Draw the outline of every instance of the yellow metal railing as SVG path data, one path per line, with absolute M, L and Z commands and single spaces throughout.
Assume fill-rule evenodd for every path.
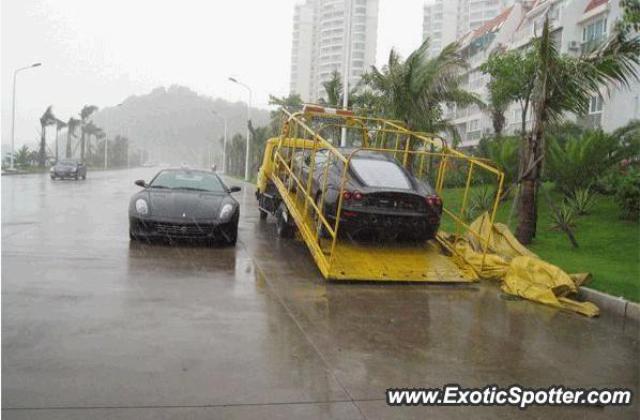
M 459 208 L 450 208 L 444 199 L 443 217 L 447 217 L 454 223 L 456 235 L 470 234 L 482 245 L 483 264 L 491 241 L 491 229 L 486 229 L 486 236 L 472 228 L 467 217 L 470 195 L 476 177 L 481 177 L 485 185 L 493 185 L 495 189 L 491 207 L 489 211 L 489 223 L 494 223 L 504 182 L 504 174 L 484 160 L 468 156 L 457 150 L 449 148 L 446 142 L 439 136 L 409 131 L 401 122 L 369 117 L 345 116 L 315 112 L 302 112 L 290 113 L 283 109 L 286 119 L 278 144 L 273 153 L 273 165 L 271 178 L 280 191 L 281 195 L 298 227 L 300 234 L 309 247 L 322 273 L 327 277 L 331 274 L 336 250 L 345 188 L 348 178 L 348 168 L 353 157 L 363 149 L 391 155 L 416 177 L 431 183 L 438 194 L 442 195 L 447 190 L 446 181 L 452 173 L 459 176 L 464 167 L 464 187 L 455 191 L 462 196 Z M 342 168 L 335 219 L 331 221 L 324 212 L 325 202 L 329 180 L 330 162 Z M 349 151 L 347 156 L 321 134 L 328 129 L 344 129 L 352 133 L 351 138 L 361 138 L 361 143 Z M 326 160 L 314 195 L 314 174 L 316 170 L 316 154 L 321 150 Z

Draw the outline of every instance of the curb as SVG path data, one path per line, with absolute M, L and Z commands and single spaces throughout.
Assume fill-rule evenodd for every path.
M 616 297 L 587 287 L 581 287 L 577 295 L 582 299 L 590 301 L 597 305 L 601 310 L 620 318 L 624 321 L 630 321 L 640 325 L 640 304 L 628 301 L 620 297 Z

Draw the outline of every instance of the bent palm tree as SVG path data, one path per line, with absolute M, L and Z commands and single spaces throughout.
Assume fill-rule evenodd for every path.
M 94 136 L 96 140 L 100 138 L 104 133 L 102 129 L 94 124 L 93 121 L 89 121 L 88 123 L 83 126 L 83 132 L 85 139 L 85 151 L 87 159 L 89 160 L 92 158 L 91 137 Z
M 89 119 L 93 113 L 95 113 L 98 109 L 98 107 L 94 105 L 85 105 L 82 109 L 80 113 L 81 121 L 81 134 L 80 145 L 81 149 L 80 154 L 81 160 L 84 161 L 85 157 L 85 152 L 87 137 L 87 133 L 86 126 L 90 123 Z
M 38 158 L 39 166 L 44 167 L 46 163 L 46 127 L 56 123 L 57 119 L 53 113 L 52 108 L 52 104 L 46 108 L 46 109 L 40 119 L 41 129 L 40 147 L 39 148 Z
M 67 123 L 61 120 L 56 118 L 55 125 L 56 123 L 56 127 L 55 148 L 55 157 L 56 163 L 59 159 L 59 148 L 58 144 L 59 136 L 60 131 L 64 128 L 67 127 Z
M 534 112 L 532 130 L 524 139 L 521 191 L 518 201 L 519 222 L 516 231 L 516 237 L 524 244 L 529 244 L 535 235 L 537 212 L 537 201 L 536 192 L 544 163 L 545 143 L 545 130 L 549 122 L 557 121 L 567 112 L 582 115 L 587 114 L 589 99 L 614 82 L 627 87 L 632 78 L 638 79 L 638 66 L 640 62 L 640 38 L 627 39 L 626 34 L 622 32 L 613 35 L 601 46 L 587 55 L 577 58 L 560 55 L 550 31 L 548 18 L 545 22 L 542 35 L 533 44 L 535 59 L 532 104 Z
M 372 66 L 371 71 L 363 76 L 364 84 L 382 97 L 382 106 L 385 116 L 404 121 L 410 129 L 418 131 L 436 132 L 452 128 L 443 117 L 441 105 L 446 103 L 467 106 L 472 104 L 483 105 L 476 95 L 461 89 L 463 71 L 468 67 L 466 61 L 459 52 L 458 44 L 454 43 L 448 45 L 434 58 L 428 58 L 429 38 L 403 62 L 394 49 L 390 52 L 387 63 L 382 69 Z
M 70 159 L 72 155 L 71 138 L 75 136 L 75 132 L 76 128 L 81 124 L 81 120 L 77 119 L 78 118 L 70 117 L 67 123 L 67 129 L 66 144 L 65 157 Z

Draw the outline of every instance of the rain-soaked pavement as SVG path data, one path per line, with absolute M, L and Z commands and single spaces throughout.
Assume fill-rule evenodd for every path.
M 156 168 L 89 173 L 87 181 L 50 181 L 46 175 L 4 176 L 2 180 L 2 412 L 6 419 L 117 419 L 354 418 L 489 418 L 512 416 L 524 418 L 638 418 L 639 346 L 637 327 L 625 326 L 604 314 L 600 319 L 588 319 L 525 301 L 504 299 L 495 285 L 448 286 L 325 283 L 302 243 L 276 239 L 272 218 L 260 223 L 251 187 L 236 194 L 243 207 L 237 248 L 129 244 L 126 208 L 137 178 L 150 179 Z M 543 387 L 560 384 L 571 387 L 633 388 L 634 406 L 622 408 L 530 408 L 523 411 L 506 407 L 458 408 L 390 408 L 385 403 L 386 388 L 437 387 L 452 383 L 474 388 L 489 384 Z

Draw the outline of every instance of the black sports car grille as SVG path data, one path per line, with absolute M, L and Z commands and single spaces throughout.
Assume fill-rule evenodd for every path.
M 406 210 L 410 211 L 421 212 L 426 210 L 426 205 L 425 201 L 422 197 L 409 194 L 395 193 L 375 193 L 371 194 L 366 194 L 365 206 L 382 209 L 397 210 Z
M 169 236 L 187 236 L 191 237 L 206 236 L 213 234 L 213 226 L 205 224 L 179 224 L 163 223 L 155 222 L 152 227 L 157 233 Z

